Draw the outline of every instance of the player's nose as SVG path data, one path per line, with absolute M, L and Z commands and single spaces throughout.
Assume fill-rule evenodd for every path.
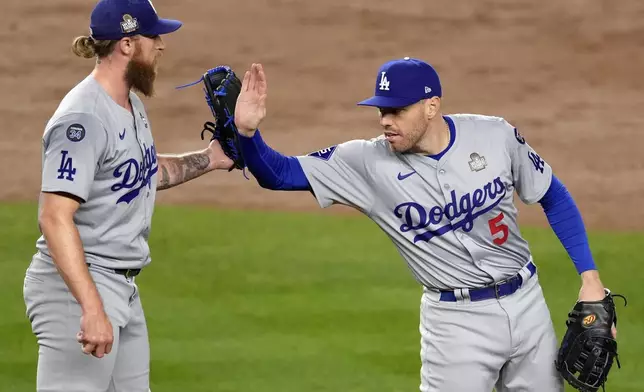
M 392 126 L 393 124 L 392 115 L 390 114 L 385 114 L 380 116 L 380 125 L 385 129 Z
M 157 40 L 157 48 L 159 51 L 163 51 L 165 48 L 165 43 L 161 36 L 159 36 Z

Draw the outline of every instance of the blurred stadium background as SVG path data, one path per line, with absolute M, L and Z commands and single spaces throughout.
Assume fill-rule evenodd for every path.
M 641 206 L 644 183 L 641 136 L 644 77 L 644 2 L 595 0 L 472 0 L 457 2 L 445 0 L 321 0 L 153 1 L 160 15 L 183 20 L 184 28 L 165 38 L 167 49 L 161 63 L 156 98 L 145 100 L 158 152 L 181 152 L 205 147 L 198 134 L 210 114 L 199 87 L 176 91 L 174 87 L 197 79 L 207 68 L 226 63 L 241 73 L 253 62 L 263 62 L 269 82 L 268 117 L 261 130 L 268 143 L 285 154 L 302 154 L 354 138 L 369 138 L 379 134 L 376 112 L 354 104 L 372 93 L 375 74 L 382 61 L 406 56 L 419 57 L 433 64 L 442 76 L 445 111 L 500 115 L 513 122 L 566 184 L 582 211 L 604 284 L 629 298 L 629 306 L 620 309 L 619 334 L 622 368 L 612 370 L 607 391 L 644 391 L 640 376 L 644 343 L 637 333 L 644 327 L 639 281 L 644 272 L 641 250 L 644 212 Z M 342 206 L 320 211 L 311 195 L 265 191 L 236 172 L 210 174 L 175 189 L 159 192 L 152 234 L 153 264 L 138 278 L 151 334 L 153 391 L 414 391 L 419 383 L 418 313 L 420 289 L 386 237 L 367 219 Z M 91 70 L 93 61 L 76 58 L 69 50 L 74 37 L 88 33 L 88 19 L 94 0 L 19 1 L 3 0 L 0 8 L 5 18 L 0 29 L 0 103 L 1 128 L 0 247 L 0 391 L 34 391 L 37 347 L 24 314 L 22 280 L 38 235 L 36 208 L 40 179 L 40 139 L 44 125 L 65 93 Z M 541 270 L 540 277 L 559 335 L 580 286 L 573 267 L 548 225 L 539 206 L 520 206 L 523 227 Z

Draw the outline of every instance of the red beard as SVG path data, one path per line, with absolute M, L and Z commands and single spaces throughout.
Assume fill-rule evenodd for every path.
M 126 81 L 130 87 L 140 92 L 147 97 L 153 96 L 154 92 L 154 82 L 156 78 L 156 62 L 149 64 L 142 61 L 139 56 L 135 56 L 128 64 L 125 76 Z

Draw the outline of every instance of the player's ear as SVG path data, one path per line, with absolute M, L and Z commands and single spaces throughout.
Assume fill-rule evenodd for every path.
M 134 40 L 130 37 L 125 37 L 120 40 L 118 44 L 120 50 L 125 56 L 130 57 L 134 55 L 135 51 L 135 44 Z
M 440 106 L 441 102 L 439 97 L 431 97 L 433 98 L 426 99 L 424 103 L 425 111 L 426 115 L 429 120 L 433 119 L 436 115 L 440 113 Z

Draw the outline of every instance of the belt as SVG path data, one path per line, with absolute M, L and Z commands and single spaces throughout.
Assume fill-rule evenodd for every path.
M 522 286 L 523 282 L 523 278 L 518 272 L 515 276 L 486 287 L 474 289 L 469 289 L 469 297 L 471 301 L 478 301 L 495 298 L 498 299 L 512 294 Z M 453 302 L 457 302 L 457 297 L 454 290 L 447 291 L 441 291 L 440 297 L 440 301 Z M 532 277 L 535 273 L 537 268 L 532 261 L 527 264 L 527 268 L 530 274 L 529 277 Z
M 113 269 L 100 266 L 102 267 L 100 268 L 106 269 L 115 273 L 118 274 L 122 275 L 128 278 L 131 277 L 138 276 L 141 271 L 141 269 Z M 92 264 L 87 263 L 88 267 L 92 265 Z
M 141 269 L 114 269 L 113 271 L 118 274 L 123 275 L 128 278 L 131 277 L 137 276 L 141 271 Z

